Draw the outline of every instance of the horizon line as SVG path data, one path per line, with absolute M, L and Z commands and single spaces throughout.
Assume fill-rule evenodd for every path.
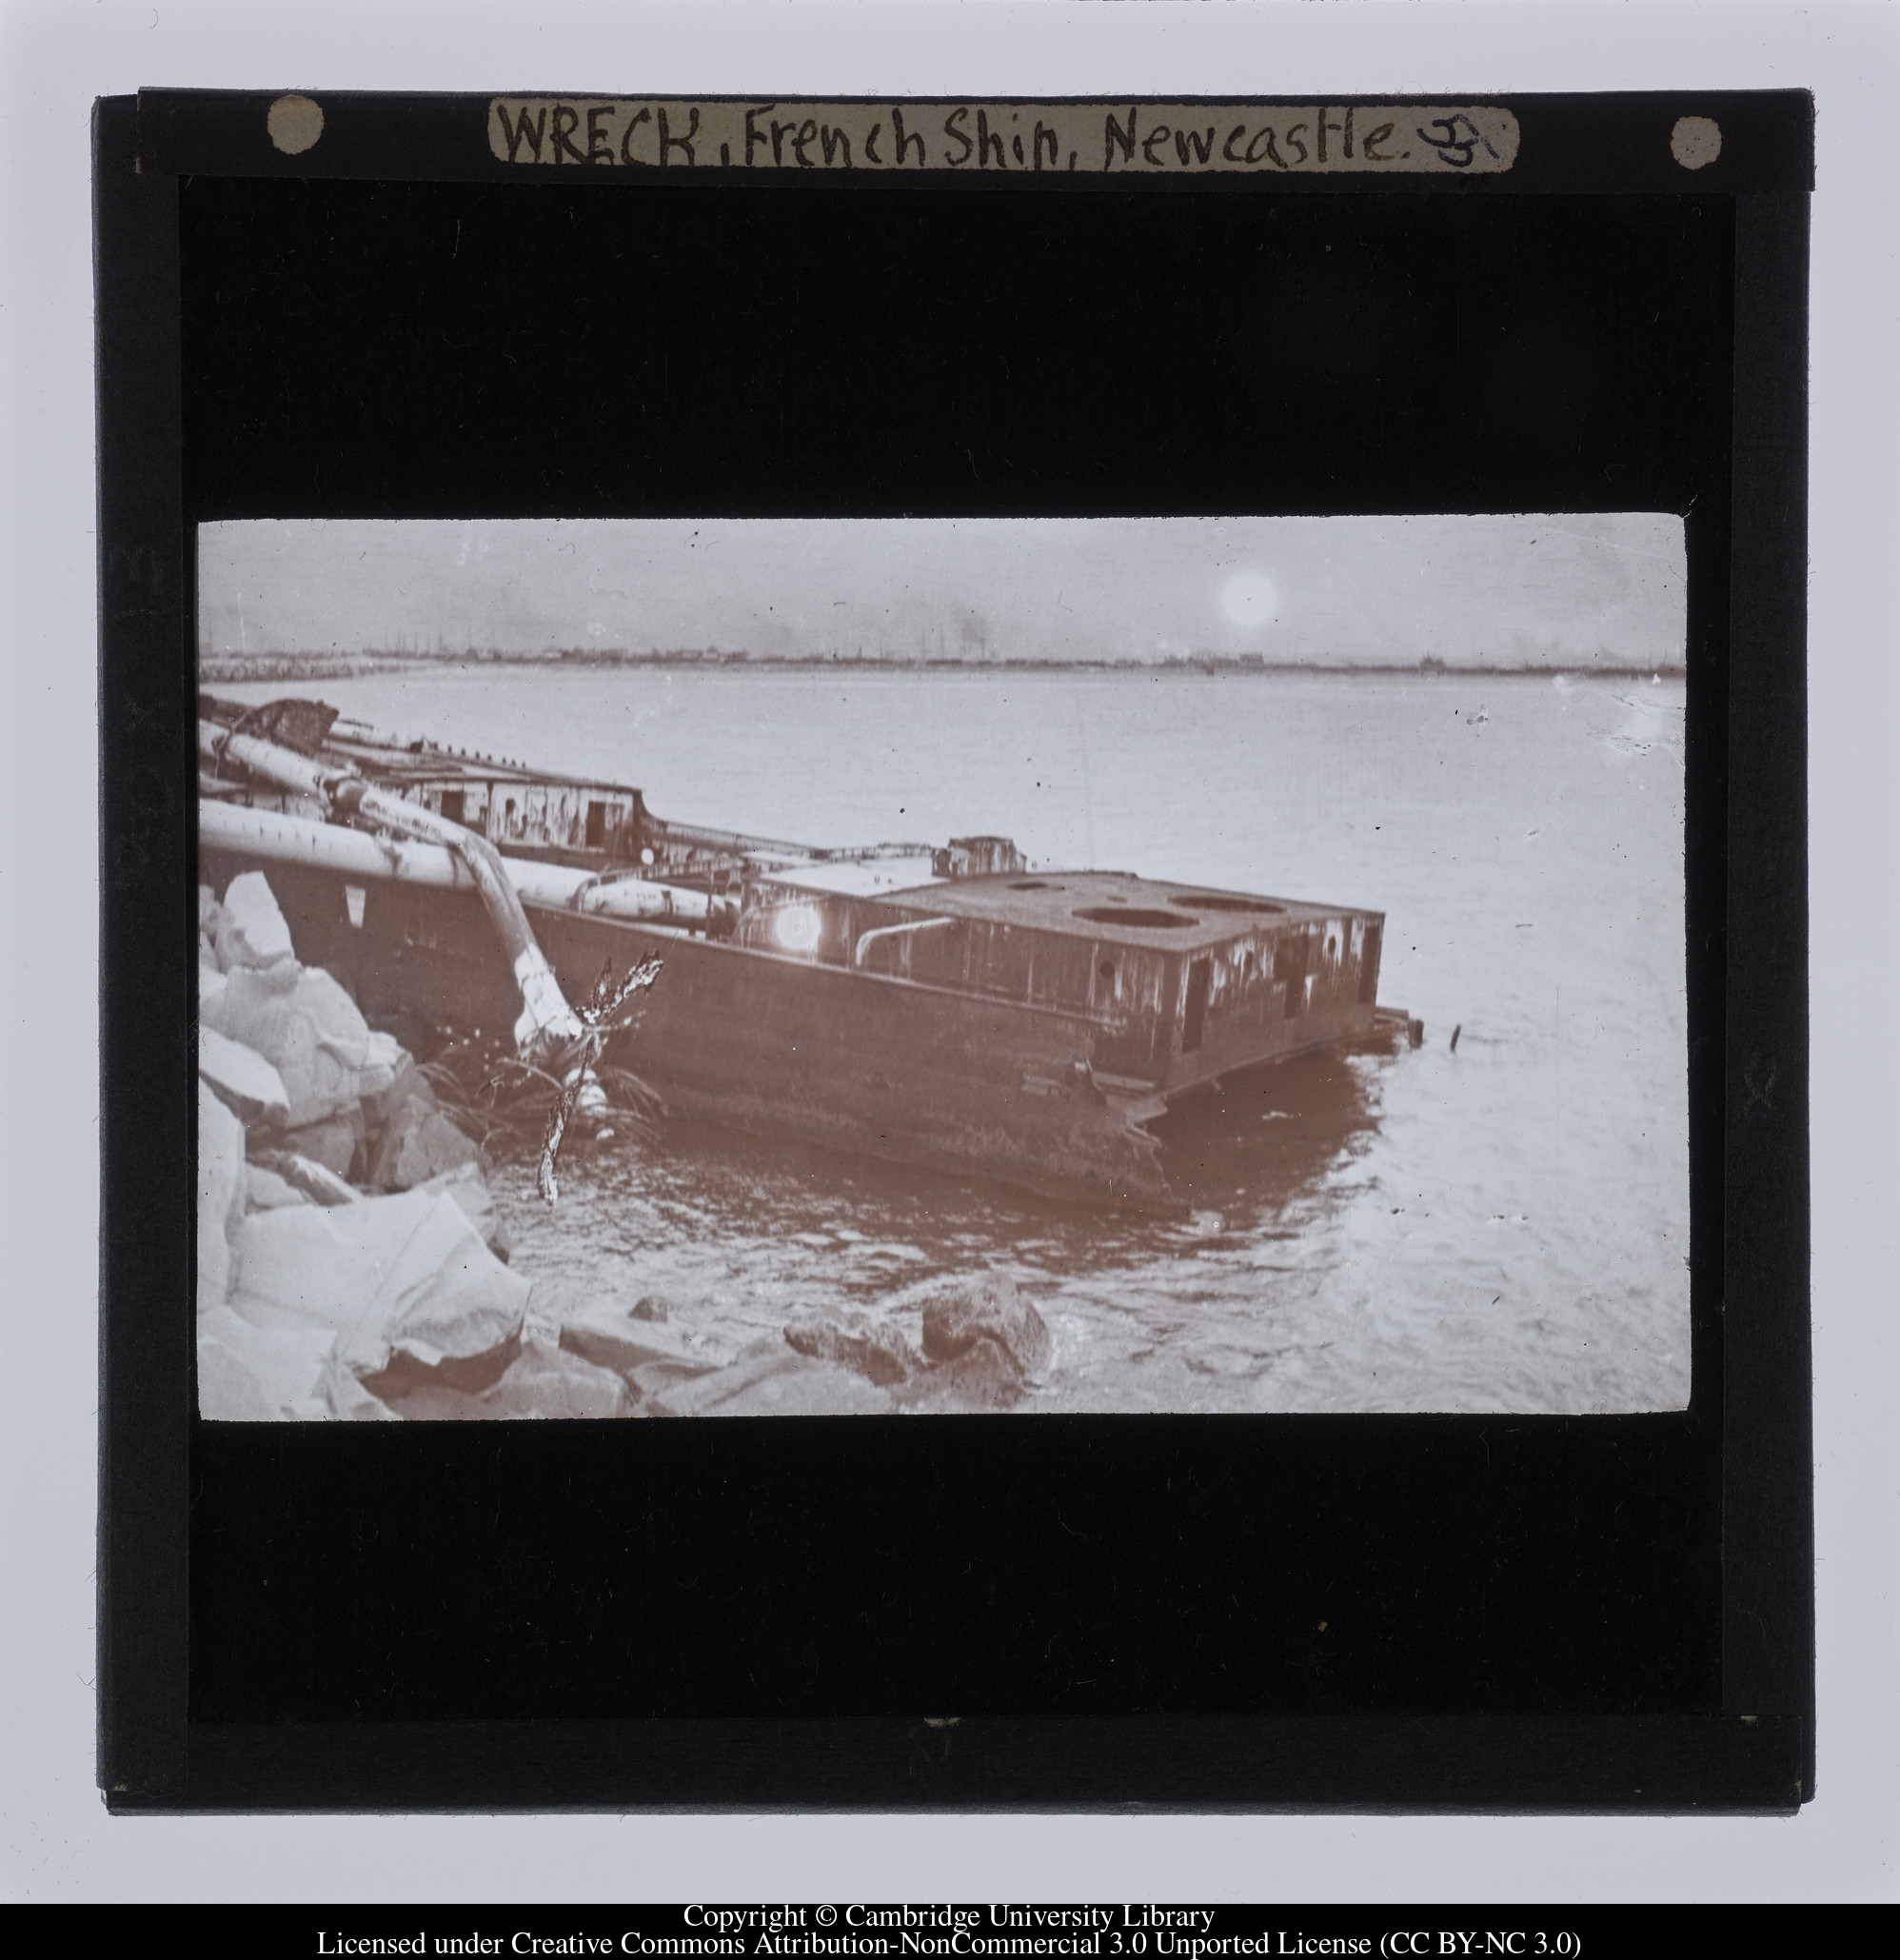
M 466 665 L 488 667 L 778 667 L 811 670 L 845 667 L 891 670 L 1151 672 L 1190 670 L 1237 672 L 1563 674 L 1572 673 L 1687 675 L 1686 662 L 1573 661 L 1470 662 L 1427 656 L 1414 662 L 1270 660 L 1257 655 L 1198 654 L 1166 656 L 1155 659 L 958 658 L 951 656 L 777 655 L 689 649 L 635 653 L 623 650 L 557 649 L 544 652 L 488 652 L 470 647 L 457 653 L 374 649 L 331 652 L 297 651 L 199 653 L 198 670 L 228 669 L 406 668 Z

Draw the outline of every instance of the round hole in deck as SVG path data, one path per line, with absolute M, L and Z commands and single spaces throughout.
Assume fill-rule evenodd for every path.
M 1123 905 L 1118 907 L 1104 906 L 1080 908 L 1073 915 L 1088 921 L 1139 928 L 1169 929 L 1189 929 L 1198 925 L 1198 920 L 1180 913 Z
M 1283 906 L 1267 901 L 1229 895 L 1175 894 L 1171 902 L 1193 905 L 1198 909 L 1231 913 L 1277 914 L 1285 911 Z
M 1013 891 L 1040 891 L 1045 890 L 1061 891 L 1063 886 L 1038 880 L 1028 880 L 1010 883 L 1007 888 Z
M 1116 968 L 1114 962 L 1107 960 L 1099 962 L 1098 971 L 1099 978 L 1105 982 L 1113 982 L 1116 976 Z

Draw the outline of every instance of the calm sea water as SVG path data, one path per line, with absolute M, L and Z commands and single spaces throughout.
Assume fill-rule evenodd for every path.
M 663 1302 L 675 1326 L 722 1354 L 808 1308 L 896 1317 L 915 1339 L 918 1291 L 945 1273 L 1006 1267 L 1051 1325 L 1056 1356 L 1026 1410 L 1600 1412 L 1682 1407 L 1689 1380 L 1686 1034 L 1682 940 L 1683 685 L 1616 679 L 1433 675 L 1016 674 L 452 667 L 307 685 L 347 712 L 412 734 L 639 784 L 658 815 L 832 845 L 997 831 L 1014 837 L 1039 868 L 1087 865 L 1382 909 L 1388 914 L 1380 998 L 1424 1020 L 1422 1051 L 1310 1060 L 1234 1081 L 1159 1124 L 1170 1177 L 1196 1207 L 1179 1226 L 1069 1209 L 970 1182 L 674 1124 L 656 1141 L 574 1161 L 553 1215 L 538 1206 L 526 1167 L 505 1166 L 499 1180 L 522 1274 L 565 1291 Z M 289 691 L 264 683 L 219 689 L 247 700 Z

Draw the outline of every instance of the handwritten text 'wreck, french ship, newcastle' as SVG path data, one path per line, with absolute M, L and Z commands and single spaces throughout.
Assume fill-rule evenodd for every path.
M 495 99 L 489 107 L 488 139 L 495 159 L 520 167 L 811 170 L 897 173 L 929 171 L 1173 176 L 1213 173 L 1479 174 L 1510 170 L 1517 152 L 1520 129 L 1513 113 L 1497 105 L 1346 107 L 1132 103 L 908 103 L 530 97 Z

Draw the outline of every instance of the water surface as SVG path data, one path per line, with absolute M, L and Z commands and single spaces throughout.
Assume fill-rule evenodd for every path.
M 832 845 L 993 832 L 1013 836 L 1039 869 L 1090 865 L 1385 911 L 1381 999 L 1424 1020 L 1422 1051 L 1310 1059 L 1232 1081 L 1163 1119 L 1168 1173 L 1195 1208 L 1179 1226 L 1056 1206 L 1000 1188 L 673 1123 L 658 1138 L 575 1161 L 552 1215 L 533 1198 L 531 1171 L 505 1165 L 500 1180 L 521 1273 L 564 1290 L 662 1302 L 679 1329 L 722 1354 L 809 1307 L 896 1315 L 913 1336 L 919 1286 L 947 1272 L 1005 1266 L 1048 1319 L 1056 1354 L 1029 1411 L 1620 1411 L 1682 1407 L 1689 1375 L 1686 1026 L 1683 975 L 1683 685 L 1597 677 L 626 668 L 521 666 L 432 669 L 306 684 L 348 713 L 415 735 L 640 785 L 659 816 Z M 258 683 L 217 691 L 259 701 L 292 689 Z

